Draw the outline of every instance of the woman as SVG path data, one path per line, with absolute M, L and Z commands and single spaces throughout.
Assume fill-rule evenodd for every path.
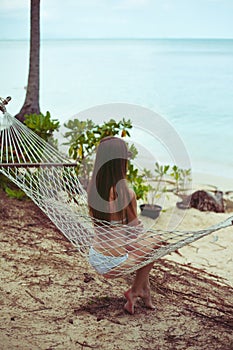
M 135 255 L 138 247 L 129 243 L 128 237 L 126 237 L 126 231 L 123 233 L 108 228 L 118 224 L 124 224 L 133 227 L 138 228 L 140 224 L 137 215 L 137 208 L 136 197 L 134 191 L 128 188 L 126 179 L 127 165 L 129 153 L 125 142 L 119 138 L 110 136 L 101 140 L 97 150 L 95 163 L 92 177 L 88 189 L 88 202 L 90 214 L 94 219 L 96 235 L 89 253 L 89 261 L 95 269 L 106 277 L 110 277 L 114 276 L 114 269 L 118 267 L 122 267 L 126 268 L 129 261 L 132 262 L 142 261 L 143 257 L 140 248 Z M 138 297 L 143 299 L 147 307 L 154 309 L 151 299 L 150 291 L 149 276 L 150 271 L 153 266 L 153 262 L 135 271 L 137 272 L 132 287 L 124 293 L 127 301 L 124 307 L 127 312 L 134 314 L 134 307 Z

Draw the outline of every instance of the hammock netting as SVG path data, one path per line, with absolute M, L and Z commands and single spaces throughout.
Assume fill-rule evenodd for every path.
M 106 276 L 113 277 L 121 276 L 132 272 L 164 256 L 213 232 L 232 225 L 233 221 L 233 216 L 224 221 L 205 229 L 194 231 L 172 231 L 147 228 L 140 225 L 136 227 L 118 224 L 112 224 L 94 219 L 89 216 L 87 202 L 87 194 L 80 182 L 75 170 L 75 165 L 53 147 L 8 113 L 1 103 L 0 124 L 0 172 L 6 176 L 29 196 L 35 203 L 51 220 L 83 256 L 89 260 L 94 260 L 95 269 Z

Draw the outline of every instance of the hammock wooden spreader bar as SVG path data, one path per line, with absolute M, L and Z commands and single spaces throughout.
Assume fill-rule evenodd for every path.
M 0 163 L 0 166 L 3 168 L 31 168 L 48 167 L 76 167 L 77 165 L 77 163 Z
M 6 112 L 5 104 L 0 100 L 0 108 L 3 112 L 0 116 L 0 173 L 6 176 L 29 196 L 35 203 L 49 218 L 82 255 L 89 260 L 91 249 L 97 244 L 101 251 L 100 258 L 104 256 L 107 260 L 111 258 L 114 260 L 117 256 L 121 258 L 127 255 L 127 259 L 124 263 L 116 265 L 112 270 L 112 275 L 121 276 L 132 272 L 145 265 L 177 250 L 213 232 L 233 225 L 233 215 L 224 221 L 210 227 L 197 231 L 169 231 L 140 226 L 136 227 L 131 227 L 127 225 L 114 225 L 91 218 L 88 213 L 87 194 L 80 182 L 75 170 L 76 164 L 70 161 L 57 150 L 34 133 L 23 124 Z M 124 251 L 129 253 L 124 255 Z

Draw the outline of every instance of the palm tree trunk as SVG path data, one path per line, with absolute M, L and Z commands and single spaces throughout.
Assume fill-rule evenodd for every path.
M 26 96 L 25 101 L 19 113 L 15 117 L 21 121 L 24 121 L 25 114 L 30 114 L 34 113 L 38 114 L 40 113 L 39 100 L 39 93 L 40 71 L 40 0 L 31 0 L 31 7 L 30 30 L 30 59 L 28 80 Z

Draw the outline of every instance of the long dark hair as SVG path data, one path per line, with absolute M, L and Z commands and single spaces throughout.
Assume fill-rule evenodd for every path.
M 126 177 L 128 157 L 128 150 L 125 142 L 121 138 L 110 136 L 111 137 L 106 137 L 101 140 L 97 149 L 96 158 L 93 171 L 92 178 L 88 187 L 88 203 L 91 216 L 98 219 L 109 221 L 111 221 L 110 202 L 110 191 L 113 191 L 113 197 L 116 210 L 113 212 L 118 214 L 120 219 L 123 220 L 125 215 L 125 207 L 129 204 L 130 200 L 129 190 L 126 181 Z

